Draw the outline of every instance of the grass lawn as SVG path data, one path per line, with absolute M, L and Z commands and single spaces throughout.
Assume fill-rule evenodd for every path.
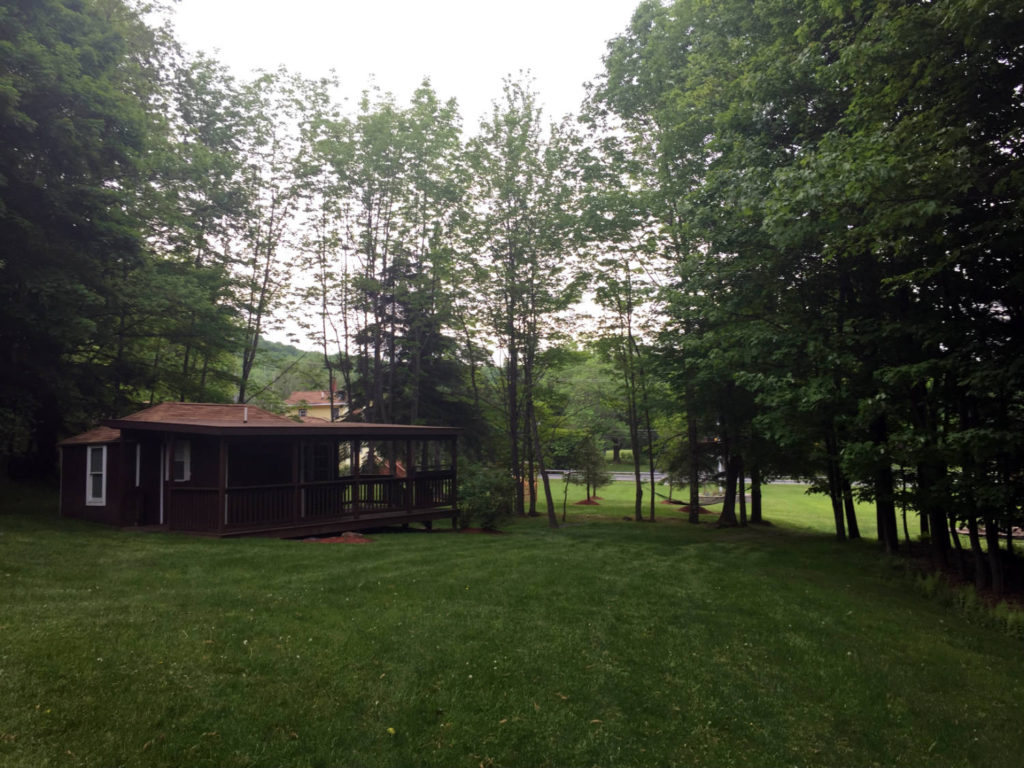
M 56 518 L 53 496 L 38 494 L 7 502 L 0 523 L 0 766 L 411 766 L 856 765 L 967 766 L 1019 764 L 1024 749 L 1019 719 L 1024 670 L 1020 641 L 919 595 L 900 564 L 883 558 L 870 543 L 836 544 L 826 500 L 791 486 L 772 486 L 764 507 L 772 527 L 723 530 L 686 524 L 670 505 L 658 505 L 659 523 L 628 523 L 630 487 L 601 489 L 601 507 L 569 506 L 569 526 L 551 532 L 542 518 L 510 522 L 506 535 L 379 533 L 366 545 L 264 540 L 208 540 L 177 535 L 124 532 Z

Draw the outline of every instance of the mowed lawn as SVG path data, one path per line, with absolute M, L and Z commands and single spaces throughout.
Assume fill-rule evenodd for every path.
M 513 521 L 502 534 L 386 533 L 363 545 L 269 540 L 208 540 L 177 535 L 123 532 L 57 518 L 48 494 L 8 501 L 0 519 L 0 766 L 521 766 L 812 765 L 1009 766 L 1024 760 L 1024 730 L 1020 727 L 1024 669 L 1021 641 L 987 624 L 977 624 L 912 586 L 903 566 L 880 556 L 872 543 L 836 544 L 826 499 L 803 497 L 799 488 L 772 487 L 765 497 L 771 527 L 723 530 L 686 524 L 678 510 L 660 504 L 656 524 L 627 522 L 631 488 L 612 487 L 600 507 L 569 506 L 569 526 L 551 532 L 543 518 Z

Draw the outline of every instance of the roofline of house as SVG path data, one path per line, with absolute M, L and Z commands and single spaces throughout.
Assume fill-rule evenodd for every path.
M 356 422 L 291 423 L 267 424 L 253 423 L 175 422 L 146 421 L 127 419 L 116 419 L 101 422 L 105 426 L 124 431 L 165 432 L 199 434 L 229 437 L 251 436 L 274 437 L 314 436 L 347 437 L 351 438 L 366 437 L 456 437 L 464 431 L 460 428 L 411 425 L 380 424 Z

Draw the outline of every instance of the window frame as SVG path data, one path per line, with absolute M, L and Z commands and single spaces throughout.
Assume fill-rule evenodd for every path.
M 172 482 L 182 483 L 191 481 L 191 440 L 175 440 L 173 444 L 173 450 L 171 454 L 170 469 L 170 473 Z M 177 476 L 177 467 L 180 461 L 182 468 L 182 477 Z M 179 450 L 182 450 L 182 458 L 179 459 Z
M 85 502 L 87 506 L 106 506 L 107 486 L 107 445 L 88 445 L 86 449 L 85 470 Z M 94 485 L 93 480 L 98 475 L 100 479 L 100 496 L 93 496 Z M 94 468 L 93 461 L 94 451 L 99 451 L 100 465 L 98 472 Z

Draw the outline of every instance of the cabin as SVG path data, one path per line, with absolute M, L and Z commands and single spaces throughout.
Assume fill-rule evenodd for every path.
M 192 403 L 163 403 L 119 419 L 107 420 L 99 427 L 61 442 L 61 515 L 122 527 L 143 526 L 221 537 L 257 535 L 287 538 L 352 530 L 449 518 L 455 523 L 457 516 L 457 438 L 460 432 L 457 428 L 344 422 L 300 423 L 253 406 Z

